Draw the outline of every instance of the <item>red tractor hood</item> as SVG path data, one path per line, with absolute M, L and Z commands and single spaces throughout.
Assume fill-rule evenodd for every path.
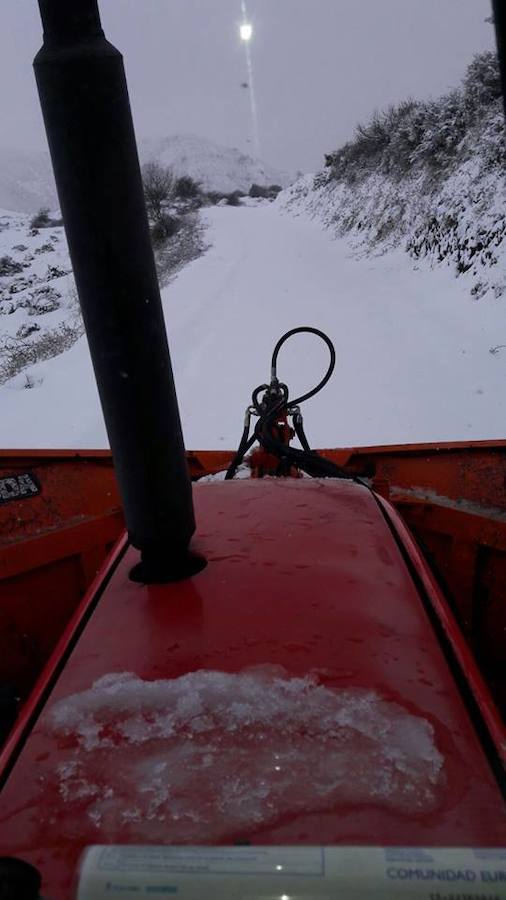
M 494 710 L 440 595 L 410 538 L 396 525 L 395 511 L 364 487 L 348 480 L 253 479 L 193 486 L 199 529 L 192 547 L 207 558 L 207 568 L 186 582 L 142 587 L 127 578 L 139 555 L 125 544 L 88 595 L 3 755 L 5 783 L 0 799 L 0 845 L 3 853 L 21 856 L 41 868 L 44 895 L 64 900 L 83 848 L 98 843 L 210 843 L 500 846 L 506 843 L 505 807 L 498 784 L 499 749 L 494 743 Z

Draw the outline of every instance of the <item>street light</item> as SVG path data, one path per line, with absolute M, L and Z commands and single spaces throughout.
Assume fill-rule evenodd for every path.
M 253 26 L 249 23 L 244 23 L 240 25 L 240 36 L 243 41 L 247 42 L 251 40 L 253 32 Z

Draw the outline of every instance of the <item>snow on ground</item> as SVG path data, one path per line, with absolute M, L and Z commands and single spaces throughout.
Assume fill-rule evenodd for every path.
M 322 447 L 439 440 L 504 438 L 506 349 L 492 354 L 489 349 L 506 343 L 504 301 L 491 297 L 478 301 L 469 298 L 468 286 L 444 268 L 432 270 L 424 263 L 415 264 L 401 250 L 362 260 L 353 259 L 345 240 L 335 240 L 312 221 L 280 214 L 276 207 L 266 203 L 255 206 L 213 208 L 204 213 L 211 250 L 185 268 L 162 293 L 187 448 L 235 448 L 253 388 L 269 379 L 271 350 L 282 332 L 305 323 L 325 330 L 337 346 L 337 369 L 326 389 L 303 408 L 306 431 L 312 445 Z M 85 340 L 81 340 L 58 358 L 30 367 L 29 372 L 36 386 L 26 391 L 24 375 L 0 387 L 0 447 L 99 447 L 107 444 Z M 326 367 L 327 352 L 312 336 L 298 336 L 280 352 L 278 375 L 289 384 L 292 396 L 316 384 Z

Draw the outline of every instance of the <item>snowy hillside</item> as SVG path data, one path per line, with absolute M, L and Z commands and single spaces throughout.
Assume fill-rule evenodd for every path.
M 64 229 L 60 220 L 38 215 L 34 217 L 0 210 L 0 385 L 8 381 L 26 388 L 34 387 L 29 371 L 34 364 L 65 353 L 85 333 L 83 326 Z M 173 229 L 170 240 L 155 241 L 155 258 L 160 286 L 166 286 L 179 270 L 206 251 L 205 229 L 199 211 L 191 206 L 190 201 L 179 200 L 177 207 L 171 207 L 169 219 Z
M 278 170 L 236 149 L 223 146 L 193 135 L 177 135 L 159 140 L 143 141 L 139 142 L 139 154 L 143 162 L 153 159 L 170 168 L 178 175 L 188 175 L 200 182 L 204 190 L 228 193 L 237 190 L 247 193 L 254 182 L 263 186 L 275 184 L 285 187 L 293 181 L 293 176 Z
M 202 184 L 203 189 L 229 193 L 239 189 L 246 194 L 253 183 L 264 185 L 278 184 L 285 188 L 294 178 L 236 149 L 218 145 L 201 137 L 177 135 L 158 140 L 139 141 L 139 152 L 141 163 L 155 160 L 173 169 L 176 175 L 189 175 Z M 34 212 L 46 206 L 53 210 L 58 208 L 57 195 L 48 152 L 37 152 L 12 150 L 0 147 L 0 209 L 22 212 Z
M 277 198 L 278 207 L 287 212 L 316 219 L 334 235 L 347 238 L 357 251 L 381 253 L 394 248 L 403 248 L 416 262 L 425 258 L 433 265 L 446 264 L 456 276 L 464 276 L 463 280 L 473 297 L 501 296 L 506 289 L 506 198 L 504 120 L 499 76 L 495 54 L 484 53 L 474 59 L 460 88 L 434 101 L 419 102 L 411 100 L 374 115 L 370 122 L 358 128 L 354 139 L 326 157 L 325 169 L 316 176 L 305 176 Z
M 27 218 L 20 214 L 10 214 L 0 211 L 0 384 L 15 376 L 24 387 L 33 387 L 28 370 L 35 362 L 48 359 L 70 348 L 84 333 L 63 226 L 52 226 L 46 228 L 32 229 Z
M 13 149 L 0 146 L 0 209 L 21 212 L 35 212 L 42 207 L 57 208 L 58 203 L 52 170 L 48 153 L 43 151 L 30 151 L 18 149 Z

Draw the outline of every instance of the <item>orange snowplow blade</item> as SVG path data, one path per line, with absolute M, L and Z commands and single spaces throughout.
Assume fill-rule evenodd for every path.
M 0 451 L 0 683 L 11 682 L 22 697 L 27 695 L 85 591 L 124 528 L 121 505 L 109 451 L 8 451 Z M 390 498 L 423 548 L 448 597 L 501 709 L 506 710 L 506 477 L 506 441 L 428 444 L 325 450 L 321 452 L 351 473 L 370 480 L 375 491 Z M 231 451 L 196 451 L 187 453 L 190 474 L 194 479 L 225 469 L 232 456 Z

